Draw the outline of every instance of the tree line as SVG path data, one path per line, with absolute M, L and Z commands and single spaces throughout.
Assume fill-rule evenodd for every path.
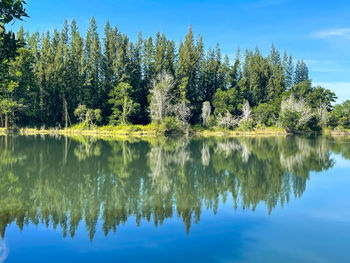
M 328 126 L 350 128 L 350 101 L 333 107 L 336 97 L 333 92 L 320 86 L 314 87 L 309 77 L 308 67 L 303 60 L 296 60 L 287 53 L 282 54 L 272 45 L 270 53 L 265 57 L 258 49 L 241 51 L 237 50 L 236 58 L 232 61 L 221 53 L 219 44 L 213 49 L 205 49 L 201 36 L 195 37 L 190 26 L 184 41 L 177 44 L 159 32 L 155 37 L 144 38 L 140 32 L 135 42 L 107 22 L 105 26 L 103 37 L 99 35 L 96 20 L 92 18 L 85 37 L 80 32 L 74 19 L 69 25 L 66 20 L 61 31 L 56 30 L 42 34 L 35 32 L 30 34 L 21 27 L 17 33 L 17 40 L 23 45 L 18 48 L 16 57 L 3 61 L 0 70 L 0 123 L 2 127 L 18 126 L 45 127 L 68 127 L 79 123 L 86 127 L 94 125 L 141 124 L 163 124 L 170 128 L 185 128 L 191 125 L 200 125 L 211 128 L 215 127 L 249 129 L 256 127 L 275 126 L 279 125 L 290 131 L 319 130 Z

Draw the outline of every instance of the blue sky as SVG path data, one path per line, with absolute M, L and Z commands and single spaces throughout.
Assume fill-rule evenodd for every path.
M 233 57 L 238 46 L 242 49 L 259 47 L 264 54 L 268 52 L 273 42 L 280 51 L 286 50 L 296 58 L 304 59 L 308 64 L 314 84 L 320 84 L 335 91 L 339 97 L 338 102 L 350 99 L 350 1 L 344 0 L 331 1 L 313 0 L 213 0 L 172 1 L 168 0 L 130 0 L 126 1 L 114 0 L 27 0 L 27 8 L 30 18 L 23 24 L 25 28 L 31 31 L 37 30 L 42 32 L 48 29 L 60 28 L 65 18 L 69 20 L 75 18 L 81 31 L 85 31 L 92 16 L 96 18 L 101 34 L 106 20 L 110 21 L 112 25 L 117 25 L 120 30 L 135 39 L 140 30 L 144 36 L 154 35 L 158 31 L 164 32 L 169 38 L 179 41 L 184 38 L 190 23 L 195 33 L 203 36 L 206 48 L 213 47 L 219 42 L 223 53 Z M 16 23 L 15 28 L 20 24 Z

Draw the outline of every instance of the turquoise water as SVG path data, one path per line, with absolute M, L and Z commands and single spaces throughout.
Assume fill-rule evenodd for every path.
M 193 139 L 187 138 L 117 141 L 100 140 L 84 137 L 69 138 L 67 137 L 0 137 L 0 231 L 2 239 L 0 243 L 0 262 L 339 262 L 350 262 L 350 139 L 340 138 L 334 139 L 321 137 L 313 138 L 300 137 L 278 138 Z

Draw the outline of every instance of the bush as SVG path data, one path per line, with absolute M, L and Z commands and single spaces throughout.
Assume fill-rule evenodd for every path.
M 266 126 L 271 126 L 275 124 L 275 109 L 274 105 L 267 103 L 261 103 L 263 104 L 259 104 L 254 110 L 254 115 L 257 123 Z
M 238 130 L 243 131 L 248 131 L 253 129 L 254 127 L 254 120 L 252 119 L 250 119 L 246 121 L 241 121 L 239 126 Z
M 288 98 L 283 100 L 281 106 L 281 111 L 279 119 L 279 122 L 282 127 L 285 128 L 288 133 L 293 133 L 305 131 L 314 131 L 320 130 L 319 125 L 319 120 L 311 110 L 311 108 L 306 104 L 304 99 L 296 100 L 292 95 Z
M 299 120 L 301 116 L 301 115 L 299 112 L 287 110 L 282 112 L 281 113 L 279 119 L 280 124 L 288 133 L 292 133 L 297 131 L 298 129 Z
M 217 125 L 216 118 L 212 115 L 210 116 L 209 117 L 207 121 L 207 126 L 210 128 L 212 128 L 216 126 Z
M 166 133 L 170 133 L 177 132 L 181 130 L 180 128 L 181 126 L 179 122 L 176 118 L 172 116 L 170 117 L 168 116 L 163 119 L 163 122 L 161 126 L 164 129 Z
M 130 125 L 130 131 L 135 132 L 141 131 L 143 129 L 138 125 Z

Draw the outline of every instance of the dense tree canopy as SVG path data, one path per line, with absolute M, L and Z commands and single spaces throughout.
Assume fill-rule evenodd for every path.
M 174 119 L 179 124 L 203 124 L 202 113 L 203 103 L 208 102 L 211 107 L 211 116 L 207 116 L 205 124 L 208 128 L 219 126 L 220 118 L 225 116 L 242 120 L 243 106 L 247 102 L 252 109 L 250 128 L 256 125 L 272 126 L 280 124 L 281 102 L 292 95 L 297 99 L 303 99 L 310 107 L 317 123 L 317 112 L 321 106 L 325 105 L 328 112 L 332 110 L 336 97 L 334 93 L 321 87 L 313 87 L 304 60 L 297 60 L 296 66 L 292 57 L 285 52 L 282 57 L 278 50 L 272 45 L 270 54 L 264 56 L 257 47 L 254 51 L 246 50 L 242 56 L 238 49 L 236 57 L 232 63 L 227 56 L 222 56 L 219 45 L 205 50 L 202 37 L 195 37 L 191 26 L 184 40 L 177 45 L 163 34 L 157 33 L 155 37 L 144 38 L 141 33 L 135 42 L 107 22 L 104 29 L 104 35 L 100 37 L 95 19 L 92 18 L 85 37 L 80 33 L 74 20 L 69 24 L 65 21 L 61 31 L 56 30 L 42 34 L 35 32 L 31 34 L 20 28 L 17 34 L 17 39 L 27 44 L 18 49 L 16 59 L 11 60 L 9 67 L 1 71 L 0 100 L 4 106 L 7 102 L 16 103 L 11 114 L 11 122 L 6 124 L 9 116 L 5 110 L 1 110 L 1 126 L 8 125 L 46 127 L 65 127 L 79 123 L 79 116 L 73 114 L 79 105 L 84 105 L 89 109 L 101 111 L 101 124 L 118 124 L 122 123 L 145 124 L 155 121 Z M 170 88 L 166 88 L 167 94 L 162 94 L 160 88 L 164 83 L 164 75 L 168 80 L 172 79 Z M 329 121 L 321 126 L 333 125 L 338 126 L 338 117 L 331 113 Z M 19 18 L 26 13 L 17 13 L 13 18 Z

